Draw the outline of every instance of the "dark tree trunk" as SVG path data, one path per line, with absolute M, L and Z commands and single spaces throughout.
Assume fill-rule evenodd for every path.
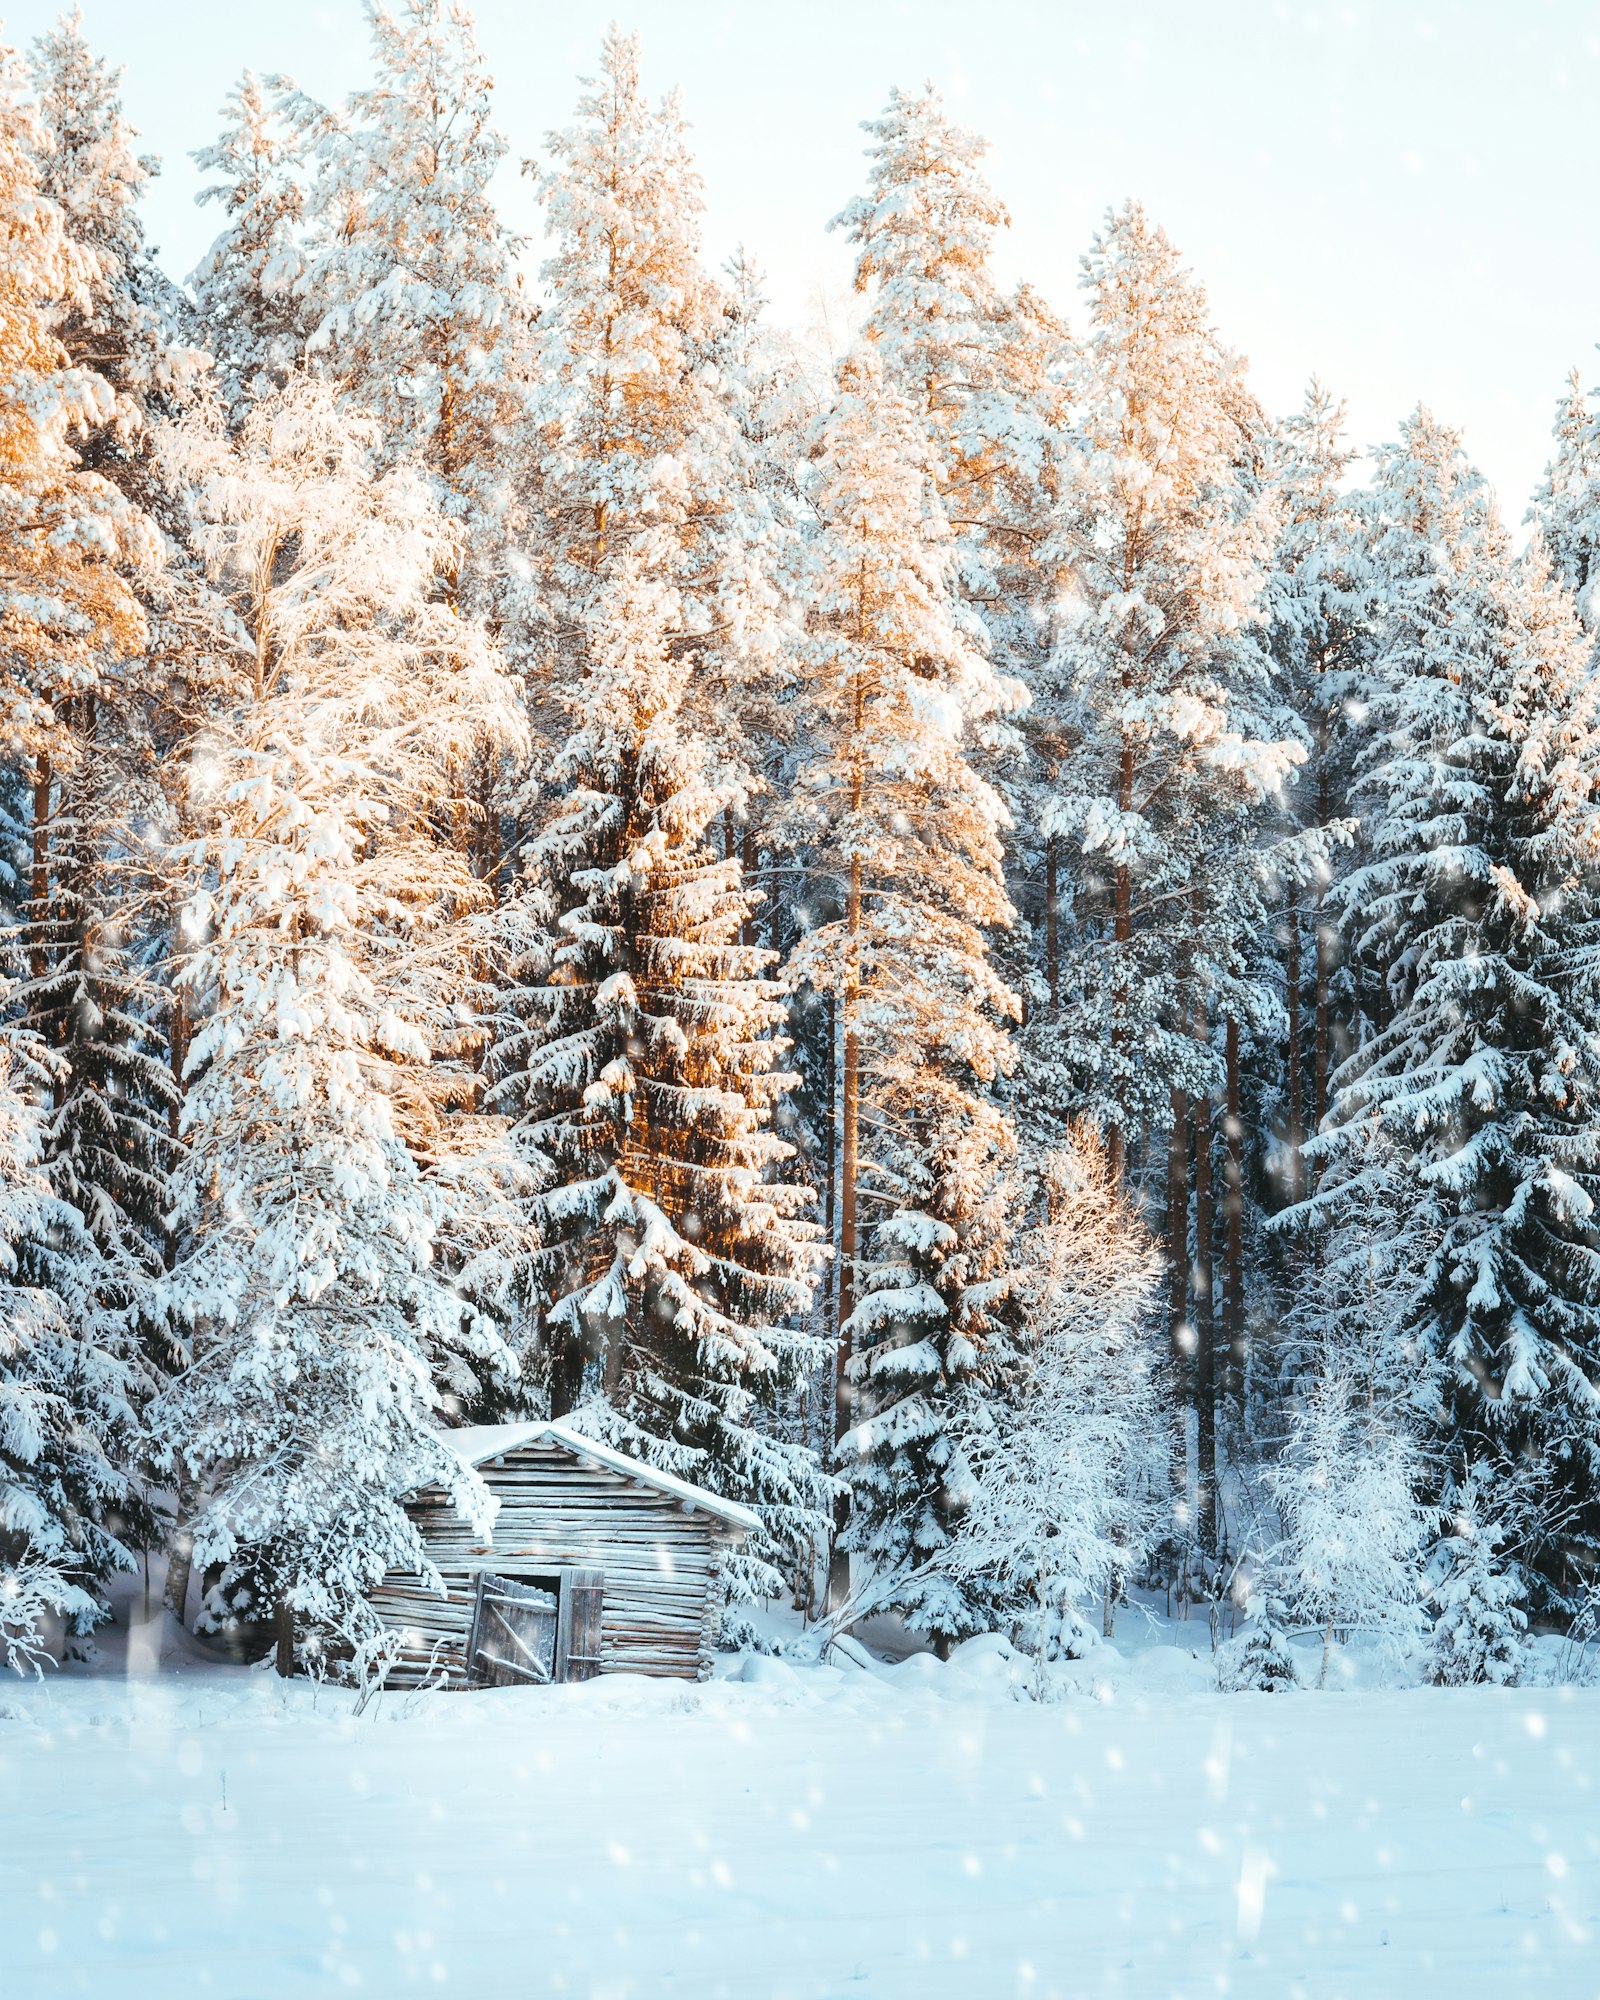
M 1045 940 L 1046 979 L 1049 1003 L 1053 1013 L 1059 1006 L 1059 975 L 1058 838 L 1053 833 L 1046 841 L 1045 867 L 1046 877 Z
M 47 752 L 40 751 L 36 759 L 32 790 L 30 910 L 32 934 L 29 962 L 30 977 L 36 982 L 44 979 L 48 965 L 46 941 L 49 918 L 50 882 L 50 833 L 53 774 L 51 758 Z
M 1176 1379 L 1182 1383 L 1190 1377 L 1192 1330 L 1188 1324 L 1189 1236 L 1188 1132 L 1189 1112 L 1187 1094 L 1178 1086 L 1172 1087 L 1172 1120 L 1167 1159 L 1166 1220 L 1169 1292 L 1168 1309 L 1168 1331 Z
M 550 1412 L 552 1417 L 563 1417 L 576 1407 L 581 1396 L 585 1358 L 581 1342 L 565 1327 L 552 1341 L 550 1358 L 549 1381 Z
M 1236 1403 L 1242 1404 L 1244 1387 L 1246 1310 L 1243 1244 L 1243 1191 L 1240 1039 L 1237 1020 L 1230 1016 L 1226 1028 L 1226 1072 L 1225 1265 L 1224 1286 L 1227 1353 L 1227 1392 Z
M 1131 874 L 1126 862 L 1119 862 L 1114 868 L 1114 939 L 1116 947 L 1116 965 L 1114 977 L 1112 1039 L 1119 1072 L 1125 1055 L 1128 1036 L 1127 1016 L 1130 1004 L 1128 957 L 1131 938 Z M 1113 1178 L 1120 1182 L 1126 1175 L 1126 1143 L 1127 1109 L 1124 1103 L 1108 1136 L 1108 1160 Z M 1119 765 L 1118 805 L 1125 814 L 1133 808 L 1134 754 L 1131 745 L 1123 749 Z M 1116 1088 L 1123 1088 L 1119 1073 Z
M 275 1619 L 276 1638 L 275 1667 L 277 1674 L 284 1679 L 292 1678 L 294 1673 L 295 1629 L 295 1616 L 293 1603 L 285 1594 L 277 1603 Z
M 1209 1095 L 1201 1095 L 1194 1107 L 1195 1204 L 1195 1241 L 1193 1266 L 1198 1509 L 1195 1533 L 1201 1549 L 1213 1551 L 1216 1537 L 1216 1385 L 1213 1274 L 1212 1104 Z M 1197 979 L 1193 1014 L 1195 1039 L 1204 1045 L 1209 1037 L 1204 995 Z M 1203 911 L 1203 898 L 1197 889 L 1194 901 L 1197 931 Z
M 849 1328 L 855 1301 L 857 1242 L 857 1204 L 860 1053 L 858 1028 L 859 982 L 853 942 L 860 932 L 861 874 L 859 858 L 851 861 L 846 917 L 847 930 L 853 944 L 846 979 L 841 1095 L 838 1292 L 835 1393 L 835 1442 L 837 1446 L 854 1424 L 854 1397 L 849 1375 L 852 1339 Z M 828 1598 L 830 1610 L 839 1610 L 849 1595 L 850 1559 L 841 1542 L 850 1520 L 849 1495 L 842 1493 L 835 1503 L 835 1530 L 830 1558 Z
M 1326 887 L 1319 886 L 1316 908 L 1313 1130 L 1320 1130 L 1328 1108 L 1328 1083 L 1330 1064 L 1330 985 L 1334 938 L 1326 920 L 1325 907 Z M 1322 748 L 1323 766 L 1319 775 L 1318 807 L 1319 825 L 1326 827 L 1328 820 L 1328 782 L 1326 770 L 1326 730 L 1324 726 Z
M 741 850 L 741 869 L 742 887 L 747 897 L 753 898 L 757 891 L 758 855 L 755 830 L 751 821 L 747 819 L 742 829 Z M 756 909 L 753 899 L 748 905 L 742 929 L 742 942 L 747 946 L 755 946 L 758 942 Z
M 1304 1135 L 1302 1118 L 1301 1087 L 1303 1064 L 1300 982 L 1300 914 L 1295 897 L 1291 891 L 1287 916 L 1286 993 L 1288 1020 L 1288 1041 L 1286 1054 L 1288 1181 L 1287 1195 L 1290 1202 L 1298 1202 L 1303 1194 L 1302 1148 Z

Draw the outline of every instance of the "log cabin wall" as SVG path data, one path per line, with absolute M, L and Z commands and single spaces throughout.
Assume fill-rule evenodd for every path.
M 500 1504 L 491 1545 L 481 1540 L 440 1489 L 423 1489 L 406 1505 L 447 1588 L 445 1599 L 426 1589 L 419 1578 L 391 1573 L 370 1600 L 385 1624 L 408 1635 L 388 1685 L 403 1689 L 430 1679 L 452 1687 L 466 1685 L 466 1651 L 477 1573 L 484 1569 L 519 1578 L 551 1574 L 570 1564 L 598 1566 L 604 1573 L 601 1637 L 602 1670 L 696 1679 L 711 1674 L 721 1553 L 735 1531 L 714 1517 L 550 1444 L 520 1446 L 477 1469 Z

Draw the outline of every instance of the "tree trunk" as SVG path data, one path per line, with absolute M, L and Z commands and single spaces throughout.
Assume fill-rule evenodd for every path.
M 1226 1075 L 1225 1262 L 1224 1285 L 1225 1336 L 1227 1343 L 1227 1394 L 1240 1406 L 1243 1401 L 1245 1360 L 1245 1276 L 1243 1246 L 1243 1197 L 1240 1039 L 1238 1021 L 1230 1015 L 1226 1025 Z
M 162 1603 L 180 1625 L 184 1625 L 187 1598 L 192 1571 L 193 1549 L 192 1519 L 193 1489 L 185 1483 L 179 1484 L 173 1527 L 168 1542 L 168 1565 Z
M 1188 1135 L 1189 1107 L 1186 1093 L 1176 1085 L 1172 1088 L 1172 1123 L 1168 1149 L 1166 1208 L 1166 1226 L 1169 1288 L 1168 1321 L 1169 1340 L 1177 1381 L 1185 1382 L 1192 1368 L 1192 1329 L 1188 1322 L 1189 1236 Z
M 189 1028 L 184 987 L 173 980 L 170 984 L 169 1017 L 169 1065 L 175 1093 L 168 1115 L 169 1137 L 175 1149 L 180 1138 L 185 1086 L 184 1075 L 189 1037 Z M 178 1238 L 171 1226 L 163 1226 L 163 1267 L 170 1272 L 175 1266 L 178 1249 Z M 179 936 L 180 913 L 174 910 L 172 936 Z
M 1319 1131 L 1328 1108 L 1330 980 L 1333 938 L 1325 917 L 1326 883 L 1319 885 L 1316 908 L 1315 959 L 1315 995 L 1313 1129 Z M 1325 744 L 1324 740 L 1323 768 L 1319 775 L 1318 807 L 1319 825 L 1326 827 L 1328 817 L 1328 784 L 1325 765 Z
M 854 1423 L 854 1397 L 849 1375 L 852 1339 L 847 1327 L 854 1311 L 856 1278 L 859 1115 L 859 941 L 862 881 L 859 857 L 851 857 L 846 913 L 847 953 L 844 994 L 839 1221 L 838 1313 L 836 1333 L 835 1445 L 841 1442 Z M 835 1534 L 830 1559 L 828 1609 L 838 1611 L 849 1596 L 850 1557 L 840 1544 L 850 1519 L 849 1496 L 841 1493 L 835 1504 Z
M 1194 1107 L 1195 1205 L 1195 1244 L 1193 1269 L 1195 1356 L 1195 1394 L 1197 1417 L 1197 1539 L 1202 1551 L 1214 1550 L 1216 1527 L 1216 1401 L 1213 1275 L 1212 1105 L 1208 1095 L 1201 1095 Z M 1197 978 L 1194 1005 L 1194 1036 L 1203 1045 L 1209 1036 L 1204 995 Z M 1195 890 L 1194 904 L 1197 930 L 1203 907 L 1201 891 Z
M 48 965 L 46 939 L 49 916 L 50 877 L 50 832 L 53 773 L 50 755 L 42 750 L 37 754 L 32 791 L 32 822 L 30 906 L 32 936 L 29 960 L 30 977 L 37 982 L 45 977 Z
M 292 1678 L 294 1673 L 295 1613 L 291 1598 L 286 1593 L 278 1600 L 275 1617 L 276 1638 L 275 1669 L 278 1675 L 285 1680 Z
M 1128 981 L 1128 947 L 1131 940 L 1131 874 L 1126 862 L 1118 862 L 1114 869 L 1114 939 L 1116 947 L 1113 998 L 1112 1040 L 1115 1066 L 1119 1069 L 1128 1038 L 1127 1016 L 1130 1000 Z M 1126 1105 L 1122 1106 L 1108 1138 L 1108 1161 L 1114 1181 L 1120 1182 L 1126 1173 Z M 1123 748 L 1119 765 L 1118 792 L 1119 810 L 1126 813 L 1132 810 L 1134 767 L 1132 745 Z M 1121 1092 L 1123 1079 L 1118 1074 L 1115 1087 Z
M 564 1329 L 551 1343 L 549 1374 L 549 1396 L 551 1417 L 556 1418 L 569 1414 L 576 1406 L 581 1395 L 584 1357 L 581 1343 L 569 1329 Z
M 1291 1203 L 1300 1201 L 1303 1193 L 1302 1147 L 1303 1137 L 1301 1086 L 1303 1062 L 1300 992 L 1300 915 L 1294 895 L 1291 891 L 1287 919 L 1287 943 L 1285 968 L 1288 1021 L 1287 1066 L 1287 1143 L 1289 1162 L 1287 1194 Z
M 1046 883 L 1045 938 L 1046 980 L 1049 1004 L 1053 1013 L 1059 1008 L 1059 970 L 1058 861 L 1058 837 L 1053 834 L 1047 838 L 1045 858 Z
M 743 824 L 741 846 L 741 885 L 747 897 L 751 899 L 757 887 L 758 855 L 755 830 L 752 822 L 748 817 Z M 742 943 L 753 948 L 758 942 L 756 910 L 753 900 L 747 903 L 747 912 L 742 929 Z

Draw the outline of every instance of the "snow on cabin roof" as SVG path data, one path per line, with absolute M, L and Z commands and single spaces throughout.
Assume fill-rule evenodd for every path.
M 758 1517 L 750 1510 L 593 1439 L 562 1420 L 461 1427 L 440 1433 L 443 1442 L 466 1463 L 475 1469 L 507 1453 L 535 1443 L 548 1442 L 748 1532 L 759 1527 Z

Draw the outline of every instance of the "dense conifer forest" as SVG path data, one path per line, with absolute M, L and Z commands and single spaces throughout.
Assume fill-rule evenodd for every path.
M 685 108 L 614 29 L 563 128 L 532 159 L 544 240 L 522 241 L 496 212 L 508 158 L 470 16 L 443 0 L 371 7 L 371 76 L 343 105 L 246 74 L 201 160 L 217 240 L 180 286 L 146 245 L 137 135 L 75 18 L 0 67 L 0 1655 L 21 1666 L 102 1622 L 111 1581 L 155 1549 L 211 1631 L 275 1623 L 370 1644 L 369 1592 L 386 1571 L 429 1569 L 401 1496 L 431 1479 L 483 1504 L 444 1430 L 543 1414 L 756 1512 L 727 1588 L 844 1625 L 888 1612 L 943 1652 L 976 1633 L 1019 1633 L 1042 1665 L 1138 1590 L 1246 1631 L 1239 1685 L 1294 1679 L 1286 1631 L 1418 1647 L 1438 1682 L 1514 1680 L 1529 1626 L 1585 1630 L 1600 1608 L 1600 416 L 1573 377 L 1528 522 L 1503 515 L 1452 427 L 1422 402 L 1359 456 L 1333 387 L 1266 410 L 1180 250 L 1136 201 L 1108 210 L 1068 298 L 999 284 L 990 260 L 1008 211 L 934 88 L 890 91 L 831 224 L 854 252 L 860 332 L 829 356 L 772 321 L 756 250 L 709 269 Z

